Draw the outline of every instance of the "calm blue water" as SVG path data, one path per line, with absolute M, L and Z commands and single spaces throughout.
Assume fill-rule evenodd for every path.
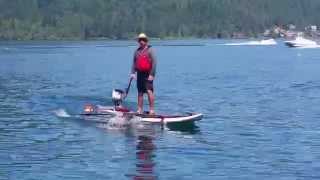
M 181 41 L 153 42 L 158 59 L 158 72 L 155 83 L 157 111 L 172 114 L 189 111 L 200 112 L 206 116 L 193 127 L 163 128 L 152 125 L 114 129 L 107 128 L 101 123 L 90 122 L 76 116 L 60 117 L 54 112 L 61 111 L 71 114 L 78 114 L 85 103 L 111 105 L 110 95 L 112 88 L 126 88 L 135 42 L 69 42 L 57 43 L 43 42 L 21 43 L 0 43 L 0 179 L 195 179 L 320 179 L 320 49 L 288 49 L 280 42 L 275 46 L 224 46 L 225 41 L 195 40 L 193 41 Z M 136 87 L 131 89 L 126 104 L 132 108 L 136 108 Z M 179 44 L 192 46 L 174 46 Z

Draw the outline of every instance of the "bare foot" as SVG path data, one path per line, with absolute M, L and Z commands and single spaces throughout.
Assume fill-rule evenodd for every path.
M 142 109 L 138 109 L 137 112 L 138 114 L 142 114 Z
M 151 115 L 155 115 L 155 111 L 154 110 L 150 110 L 149 114 Z

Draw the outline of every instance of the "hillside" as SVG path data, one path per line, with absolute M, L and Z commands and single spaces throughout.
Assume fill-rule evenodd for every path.
M 163 0 L 159 1 L 149 0 L 0 0 L 0 39 L 5 40 L 32 40 L 49 39 L 53 40 L 66 39 L 82 39 L 99 38 L 122 39 L 132 38 L 139 32 L 144 32 L 153 37 L 166 38 L 171 37 L 175 38 L 192 37 L 230 37 L 235 33 L 240 33 L 246 36 L 255 36 L 260 33 L 276 24 L 280 25 L 294 24 L 301 29 L 306 26 L 311 24 L 320 25 L 320 0 Z

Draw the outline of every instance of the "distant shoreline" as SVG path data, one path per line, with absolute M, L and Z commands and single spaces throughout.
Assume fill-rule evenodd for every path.
M 126 38 L 113 39 L 111 38 L 88 38 L 84 39 L 78 38 L 63 38 L 59 39 L 25 39 L 21 40 L 17 39 L 7 40 L 0 40 L 0 42 L 36 42 L 47 41 L 45 42 L 52 41 L 52 42 L 67 41 L 73 42 L 80 41 L 124 41 L 134 41 L 137 39 L 133 38 L 128 39 Z M 202 40 L 210 39 L 215 40 L 236 40 L 255 39 L 270 39 L 273 37 L 253 37 L 233 38 L 219 38 L 201 37 L 203 38 L 197 37 L 175 37 L 159 38 L 155 38 L 151 37 L 150 40 L 151 41 L 160 41 L 165 40 L 163 41 L 178 40 L 193 40 L 197 39 Z M 282 39 L 280 38 L 272 38 L 275 39 Z
M 0 43 L 9 42 L 81 42 L 99 41 L 103 42 L 120 41 L 136 41 L 136 39 L 134 38 L 113 38 L 115 39 L 109 38 L 88 38 L 84 39 L 80 38 L 62 38 L 60 39 L 25 39 L 21 40 L 17 39 L 7 40 L 0 40 Z M 197 37 L 167 37 L 163 38 L 151 37 L 149 38 L 151 42 L 154 41 L 174 41 L 193 40 L 254 40 L 279 39 L 286 39 L 286 37 L 271 37 L 265 36 L 267 37 L 262 36 L 258 36 L 258 37 L 253 36 L 251 37 L 244 37 L 238 38 L 240 37 L 234 38 L 222 38 L 202 37 L 203 38 Z M 307 37 L 312 39 L 312 37 L 306 36 Z

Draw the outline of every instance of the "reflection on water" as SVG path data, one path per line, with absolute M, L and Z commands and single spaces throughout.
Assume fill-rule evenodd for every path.
M 193 122 L 187 122 L 183 123 L 169 123 L 166 125 L 169 130 L 172 131 L 177 131 L 191 134 L 195 134 L 200 132 L 200 130 L 198 126 Z
M 156 163 L 154 162 L 155 152 L 154 152 L 156 148 L 154 144 L 153 143 L 153 137 L 143 135 L 138 137 L 138 139 L 136 149 L 136 156 L 137 160 L 136 167 L 136 174 L 133 179 L 138 180 L 146 179 L 151 180 L 156 179 L 155 171 L 155 167 Z

